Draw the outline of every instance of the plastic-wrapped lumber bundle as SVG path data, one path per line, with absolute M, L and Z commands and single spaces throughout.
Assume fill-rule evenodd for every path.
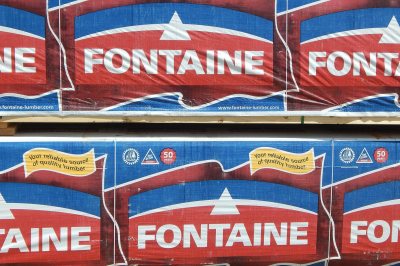
M 398 116 L 399 45 L 400 41 L 398 19 L 400 15 L 399 1 L 386 0 L 345 1 L 341 0 L 303 0 L 249 1 L 229 0 L 225 1 L 203 0 L 162 1 L 142 0 L 81 0 L 77 1 L 67 0 L 5 0 L 0 3 L 0 75 L 0 111 L 1 115 L 64 114 L 79 116 L 87 114 L 103 116 L 145 115 L 184 116 L 280 116 L 284 115 L 311 116 Z
M 372 137 L 353 136 L 340 140 L 329 136 L 317 138 L 296 136 L 277 138 L 267 134 L 235 136 L 231 135 L 187 137 L 183 136 L 165 137 L 155 134 L 151 136 L 140 136 L 45 137 L 23 136 L 0 139 L 1 154 L 0 169 L 0 264 L 49 265 L 263 265 L 323 265 L 327 262 L 340 265 L 391 265 L 400 260 L 398 211 L 399 205 L 398 148 L 399 142 L 394 138 L 376 140 Z

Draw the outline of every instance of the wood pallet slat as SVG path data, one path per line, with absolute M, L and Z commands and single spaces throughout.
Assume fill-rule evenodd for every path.
M 9 127 L 10 123 L 4 122 L 0 122 L 0 129 L 8 128 Z
M 14 136 L 16 134 L 18 125 L 14 124 L 6 123 L 1 123 L 0 121 L 0 136 Z
M 312 116 L 314 117 L 289 116 L 285 117 L 279 116 L 231 116 L 227 117 L 217 116 L 126 116 L 128 117 L 120 116 L 68 116 L 64 117 L 52 116 L 39 117 L 4 117 L 0 118 L 0 129 L 4 128 L 8 128 L 8 124 L 13 123 L 196 123 L 200 124 L 204 123 L 215 124 L 301 124 L 324 125 L 400 125 L 400 117 L 326 117 L 320 116 L 321 117 Z
M 196 117 L 190 116 L 173 117 L 167 116 L 151 116 L 111 117 L 107 116 L 99 117 L 90 116 L 68 117 L 60 117 L 54 116 L 52 117 L 3 117 L 0 121 L 0 128 L 4 128 L 4 124 L 11 123 L 215 123 L 239 123 L 262 124 L 337 124 L 341 124 L 388 125 L 400 125 L 400 117 L 301 117 L 297 116 L 289 117 L 277 117 L 271 116 L 267 117 L 259 116 L 233 116 L 229 117 L 207 116 L 200 116 Z

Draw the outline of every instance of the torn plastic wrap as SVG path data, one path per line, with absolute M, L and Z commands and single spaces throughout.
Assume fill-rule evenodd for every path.
M 222 2 L 210 0 L 166 1 L 125 0 L 111 1 L 98 0 L 72 1 L 64 0 L 28 1 L 8 0 L 0 3 L 0 31 L 3 35 L 0 52 L 1 64 L 0 96 L 2 114 L 46 114 L 155 115 L 273 115 L 354 116 L 358 115 L 393 116 L 398 115 L 399 53 L 399 1 L 384 0 L 372 1 L 313 0 L 295 1 L 290 0 L 241 2 L 235 0 Z M 22 39 L 26 39 L 26 46 L 16 46 L 15 41 Z

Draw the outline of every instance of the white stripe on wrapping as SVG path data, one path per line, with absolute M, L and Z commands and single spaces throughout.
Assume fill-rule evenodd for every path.
M 317 213 L 306 209 L 285 204 L 266 201 L 253 200 L 237 199 L 233 199 L 232 204 L 239 206 L 262 207 L 267 207 L 283 209 L 301 212 L 314 215 L 317 215 Z M 190 208 L 214 206 L 218 203 L 219 199 L 215 199 L 217 200 L 212 200 L 198 201 L 183 203 L 162 207 L 141 213 L 130 217 L 130 219 L 134 219 L 139 217 L 148 215 L 162 212 L 166 212 L 181 209 Z
M 186 31 L 195 31 L 202 32 L 223 34 L 252 39 L 272 44 L 272 41 L 258 36 L 247 33 L 234 30 L 211 26 L 198 25 L 190 24 L 179 24 L 179 29 Z M 163 31 L 170 30 L 170 24 L 151 24 L 147 25 L 141 25 L 125 27 L 115 29 L 107 30 L 84 36 L 76 39 L 76 41 L 79 41 L 87 39 L 92 38 L 114 34 L 123 33 L 134 32 L 157 31 Z
M 345 215 L 361 211 L 372 209 L 380 207 L 384 207 L 396 205 L 400 205 L 400 199 L 394 199 L 396 200 L 392 200 L 376 203 L 372 204 L 355 209 L 344 213 L 344 215 Z
M 61 9 L 74 5 L 88 1 L 89 0 L 79 0 L 75 1 L 54 7 L 48 9 L 49 11 L 50 12 Z
M 319 41 L 334 38 L 344 37 L 362 35 L 371 35 L 384 34 L 384 33 L 387 28 L 371 28 L 367 29 L 361 29 L 346 31 L 333 33 L 321 36 L 305 41 L 300 44 L 305 44 L 317 41 Z
M 7 207 L 11 210 L 19 210 L 34 211 L 53 212 L 69 214 L 83 216 L 96 219 L 100 219 L 99 217 L 91 214 L 75 210 L 65 208 L 46 205 L 35 204 L 19 203 L 7 203 Z
M 300 6 L 295 8 L 289 9 L 288 10 L 277 13 L 277 16 L 287 15 L 289 13 L 297 11 L 303 9 L 320 4 L 331 1 L 329 0 L 322 0 L 315 2 Z M 279 0 L 275 0 L 277 1 Z
M 38 35 L 33 34 L 28 32 L 16 29 L 3 26 L 0 26 L 0 32 L 4 32 L 16 34 L 25 36 L 34 38 L 39 39 L 44 41 L 45 39 L 45 38 Z

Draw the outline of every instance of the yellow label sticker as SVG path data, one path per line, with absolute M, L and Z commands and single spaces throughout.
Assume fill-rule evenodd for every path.
M 35 172 L 43 170 L 50 171 L 67 175 L 72 176 L 81 177 L 90 175 L 96 171 L 95 156 L 93 149 L 88 152 L 84 154 L 70 154 L 50 149 L 42 148 L 37 148 L 26 152 L 23 156 L 25 172 L 25 177 L 27 178 L 31 174 Z
M 253 174 L 259 170 L 267 168 L 272 169 L 278 170 L 286 172 L 300 175 L 305 174 L 312 172 L 315 168 L 315 164 L 314 153 L 313 149 L 301 154 L 292 153 L 272 148 L 264 147 L 262 148 L 258 148 L 250 152 L 250 166 L 251 174 Z

